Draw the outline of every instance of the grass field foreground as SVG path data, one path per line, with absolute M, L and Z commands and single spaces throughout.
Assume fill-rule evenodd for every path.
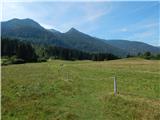
M 137 59 L 127 59 L 108 61 L 99 62 L 87 61 L 68 61 L 54 60 L 42 63 L 29 63 L 25 64 L 15 65 L 2 66 L 2 119 L 7 120 L 159 120 L 160 118 L 160 61 L 154 60 L 146 60 L 135 58 Z M 113 95 L 113 76 L 117 76 L 118 91 L 118 95 L 116 96 Z

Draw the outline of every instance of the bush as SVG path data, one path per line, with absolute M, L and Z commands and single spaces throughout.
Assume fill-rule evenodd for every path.
M 156 54 L 158 55 L 154 58 L 157 60 L 160 60 L 160 54 Z
M 26 62 L 22 59 L 15 59 L 11 62 L 14 64 L 22 64 Z
M 7 65 L 12 64 L 12 61 L 9 59 L 1 59 L 1 65 Z
M 11 56 L 13 57 L 5 57 L 5 60 L 3 57 L 1 60 L 1 65 L 5 65 L 16 64 L 22 64 L 26 62 L 22 59 L 17 58 L 16 56 Z
M 38 62 L 47 62 L 47 59 L 45 58 L 38 58 Z
M 58 58 L 55 56 L 51 56 L 50 58 L 49 56 L 49 60 L 54 60 Z
M 153 58 L 152 54 L 149 52 L 145 52 L 143 56 L 145 60 L 146 59 L 151 60 L 149 59 Z

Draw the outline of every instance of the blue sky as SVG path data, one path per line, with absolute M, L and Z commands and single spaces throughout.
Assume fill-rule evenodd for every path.
M 52 28 L 64 32 L 68 31 L 72 27 L 73 27 L 83 32 L 96 37 L 104 39 L 123 39 L 127 40 L 140 41 L 154 45 L 160 45 L 159 30 L 159 25 L 160 21 L 159 20 L 160 2 L 150 2 L 136 1 L 128 2 L 130 1 L 122 2 L 115 1 L 87 2 L 80 1 L 82 2 L 60 1 L 62 2 L 44 1 L 38 2 L 34 1 L 24 2 L 26 1 L 20 2 L 15 2 L 4 2 L 2 8 L 2 20 L 5 21 L 14 18 L 30 18 L 38 22 L 46 28 Z

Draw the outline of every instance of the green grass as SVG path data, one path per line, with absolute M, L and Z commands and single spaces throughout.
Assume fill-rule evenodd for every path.
M 139 59 L 128 59 L 109 61 L 100 62 L 86 61 L 64 61 L 56 60 L 50 61 L 43 63 L 32 63 L 17 65 L 2 66 L 2 119 L 7 120 L 159 120 L 160 118 L 160 61 L 155 61 Z M 111 78 L 116 75 L 117 76 L 118 90 L 118 95 L 116 96 L 113 95 L 113 78 Z M 61 68 L 61 63 L 63 65 Z

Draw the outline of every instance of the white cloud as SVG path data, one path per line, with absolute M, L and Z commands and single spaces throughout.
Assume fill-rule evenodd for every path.
M 159 23 L 152 23 L 154 22 L 144 25 L 145 28 L 148 28 L 159 27 Z
M 56 2 L 33 2 L 28 3 L 22 2 L 7 2 L 3 3 L 3 13 L 2 20 L 8 20 L 14 18 L 29 18 L 33 19 L 38 22 L 43 26 L 47 28 L 55 27 L 59 29 L 60 31 L 64 32 L 71 28 L 72 27 L 81 28 L 87 24 L 87 23 L 92 24 L 95 26 L 95 22 L 100 18 L 110 13 L 112 9 L 110 3 L 106 4 L 105 7 L 104 7 L 103 3 L 82 2 L 78 3 L 72 2 L 66 2 L 62 3 Z M 72 13 L 78 12 L 77 11 L 82 13 L 78 16 L 72 16 Z M 100 6 L 103 5 L 103 7 Z M 65 19 L 68 18 L 70 19 Z M 42 6 L 43 4 L 43 8 Z
M 83 10 L 85 13 L 86 20 L 91 21 L 93 21 L 105 15 L 110 13 L 112 9 L 111 3 L 108 2 L 105 7 L 103 6 L 104 7 L 100 6 L 103 4 L 101 3 L 102 4 L 94 3 L 84 3 L 84 4 L 81 9 L 83 9 Z
M 55 28 L 51 25 L 41 23 L 39 24 L 45 28 L 50 29 L 51 29 Z
M 83 15 L 80 16 L 75 18 L 72 18 L 72 20 L 64 23 L 65 24 L 60 25 L 60 29 L 64 30 L 65 31 L 69 29 L 71 27 L 76 27 L 80 28 L 84 26 L 87 27 L 84 25 L 89 24 L 94 24 L 91 26 L 95 27 L 96 25 L 97 20 L 98 20 L 102 17 L 107 15 L 111 12 L 112 8 L 112 6 L 110 5 L 104 8 L 99 7 L 98 5 L 94 3 L 95 4 L 91 3 L 83 3 L 83 5 L 78 6 L 81 8 L 79 8 L 83 14 Z M 85 28 L 85 32 L 86 31 L 90 32 L 88 31 L 93 30 L 93 28 L 89 28 L 87 31 Z
M 127 28 L 123 28 L 118 31 L 122 32 L 127 32 L 129 30 Z
M 108 11 L 95 11 L 95 12 L 91 14 L 86 17 L 86 22 L 91 22 L 107 14 L 108 13 L 110 12 Z
M 146 31 L 139 33 L 135 34 L 136 37 L 143 38 L 149 37 L 153 35 L 154 34 L 153 31 Z

